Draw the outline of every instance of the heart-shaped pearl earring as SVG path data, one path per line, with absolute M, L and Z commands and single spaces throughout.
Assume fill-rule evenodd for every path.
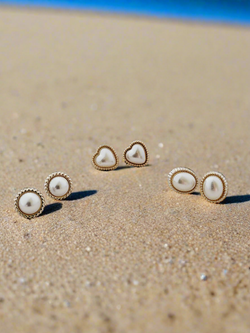
M 44 208 L 45 204 L 45 202 L 44 198 L 41 193 L 37 190 L 33 188 L 28 188 L 23 190 L 18 193 L 15 199 L 15 208 L 18 213 L 22 216 L 28 219 L 30 219 L 39 216 L 42 212 Z
M 119 163 L 117 155 L 113 148 L 109 147 L 111 146 L 104 145 L 99 147 L 96 153 L 93 157 L 92 160 L 93 166 L 97 169 L 102 171 L 106 171 L 113 170 L 117 168 Z
M 179 193 L 192 193 L 195 189 L 198 183 L 198 180 L 196 174 L 192 170 L 188 168 L 179 167 L 174 169 L 169 173 L 168 178 L 168 183 L 171 189 L 172 189 Z
M 58 200 L 62 200 L 66 198 L 71 194 L 72 190 L 72 183 L 70 178 L 67 174 L 60 172 L 55 172 L 48 176 L 45 181 L 44 188 L 47 194 L 48 195 L 54 199 Z
M 148 162 L 148 152 L 146 147 L 145 144 L 140 141 L 133 141 L 130 146 L 125 150 L 123 155 L 125 163 L 132 166 L 139 167 L 145 166 Z
M 209 173 L 205 174 L 200 183 L 200 187 L 201 195 L 208 201 L 212 203 L 219 203 L 223 201 L 226 197 L 228 192 L 228 184 L 226 179 L 223 174 L 222 174 L 218 172 L 207 172 Z

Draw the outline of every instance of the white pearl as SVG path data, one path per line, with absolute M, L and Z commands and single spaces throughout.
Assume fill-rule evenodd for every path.
M 184 172 L 179 172 L 173 176 L 172 181 L 172 183 L 173 187 L 179 191 L 184 192 L 188 192 L 195 188 L 196 182 L 196 180 L 194 176 L 187 172 L 183 171 Z
M 211 175 L 206 178 L 203 184 L 203 191 L 206 197 L 210 200 L 217 200 L 222 196 L 224 189 L 224 185 L 221 179 L 217 176 Z
M 136 164 L 144 164 L 146 161 L 146 155 L 145 148 L 140 144 L 134 144 L 132 148 L 126 152 L 126 159 L 130 162 Z
M 116 162 L 116 158 L 113 152 L 109 149 L 105 147 L 106 148 L 101 148 L 98 155 L 96 156 L 94 161 L 98 166 L 103 167 L 111 167 L 115 166 Z
M 69 183 L 67 179 L 61 176 L 57 176 L 53 178 L 52 179 L 49 184 L 49 190 L 51 193 L 53 195 L 57 197 L 61 197 L 65 195 L 69 190 Z
M 40 209 L 42 205 L 42 201 L 39 195 L 33 192 L 29 192 L 22 194 L 18 202 L 19 208 L 24 214 L 28 214 L 29 215 L 37 213 Z

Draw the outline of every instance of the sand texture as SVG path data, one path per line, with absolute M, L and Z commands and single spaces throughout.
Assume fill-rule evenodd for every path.
M 0 333 L 46 333 L 50 332 L 71 333 L 140 333 L 181 333 L 222 333 L 250 333 L 250 92 L 250 30 L 242 27 L 216 26 L 141 18 L 95 15 L 86 13 L 24 10 L 19 10 L 1 7 L 0 12 L 0 193 L 1 198 L 0 215 Z M 14 211 L 13 200 L 18 191 L 26 187 L 34 187 L 43 192 L 44 179 L 54 171 L 66 172 L 74 183 L 74 192 L 67 201 L 57 202 L 46 196 L 47 206 L 42 216 L 32 220 L 25 220 Z M 207 202 L 198 193 L 191 195 L 181 195 L 168 189 L 167 176 L 172 167 L 185 166 L 195 170 L 199 179 L 208 171 L 220 171 L 228 178 L 229 195 L 224 204 L 214 205 Z M 150 165 L 143 168 L 123 167 L 122 155 L 125 148 L 134 140 L 142 140 L 147 145 L 150 157 Z M 108 172 L 98 171 L 91 166 L 91 158 L 101 144 L 112 145 L 120 159 L 120 169 Z M 206 280 L 201 279 L 202 274 L 206 275 Z

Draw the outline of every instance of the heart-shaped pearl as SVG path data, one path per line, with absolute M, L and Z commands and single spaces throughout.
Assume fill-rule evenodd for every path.
M 175 168 L 169 173 L 168 178 L 169 186 L 176 191 L 180 193 L 189 193 L 193 192 L 196 187 L 198 182 L 197 178 L 195 174 L 191 169 L 185 168 Z
M 23 190 L 19 192 L 15 200 L 15 207 L 18 213 L 22 216 L 26 218 L 30 219 L 37 216 L 41 214 L 44 208 L 45 203 L 44 199 L 42 195 L 38 190 L 30 188 Z
M 201 192 L 201 193 L 206 200 L 213 203 L 218 203 L 222 201 L 226 198 L 228 190 L 228 185 L 226 179 L 221 173 L 217 172 L 208 172 L 203 178 L 200 184 Z
M 118 158 L 115 152 L 111 147 L 105 145 L 100 147 L 99 147 L 96 154 L 93 157 L 93 164 L 96 169 L 106 171 L 110 170 L 114 170 L 118 165 Z
M 146 146 L 141 142 L 139 141 L 135 141 L 126 149 L 124 153 L 124 157 L 125 163 L 130 165 L 140 167 L 146 165 L 148 161 L 148 154 Z

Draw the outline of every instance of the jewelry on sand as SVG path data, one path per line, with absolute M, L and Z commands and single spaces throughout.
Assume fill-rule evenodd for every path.
M 124 152 L 123 156 L 125 163 L 132 166 L 139 167 L 145 166 L 148 162 L 148 152 L 146 146 L 143 142 L 139 141 L 135 141 L 131 143 L 131 144 Z
M 33 188 L 26 188 L 18 193 L 15 199 L 15 208 L 18 213 L 22 216 L 28 219 L 30 219 L 39 216 L 42 212 L 44 208 L 45 204 L 45 202 L 44 198 L 41 193 L 37 190 Z
M 93 157 L 92 160 L 93 166 L 97 169 L 103 171 L 108 171 L 113 170 L 117 168 L 119 163 L 117 155 L 113 148 L 107 145 L 103 145 L 99 147 L 96 153 Z
M 194 171 L 188 168 L 182 167 L 177 167 L 179 168 L 175 168 L 169 173 L 168 178 L 169 187 L 179 193 L 190 193 L 194 191 L 198 183 L 198 180 L 196 175 Z
M 48 195 L 54 199 L 58 200 L 62 200 L 66 198 L 71 194 L 72 190 L 72 183 L 70 178 L 67 174 L 60 172 L 55 172 L 48 176 L 45 181 L 44 188 L 47 194 Z
M 228 192 L 228 184 L 226 179 L 223 174 L 222 174 L 218 172 L 207 172 L 209 173 L 205 174 L 200 183 L 200 187 L 201 195 L 208 201 L 212 203 L 219 203 L 223 201 L 226 197 Z

